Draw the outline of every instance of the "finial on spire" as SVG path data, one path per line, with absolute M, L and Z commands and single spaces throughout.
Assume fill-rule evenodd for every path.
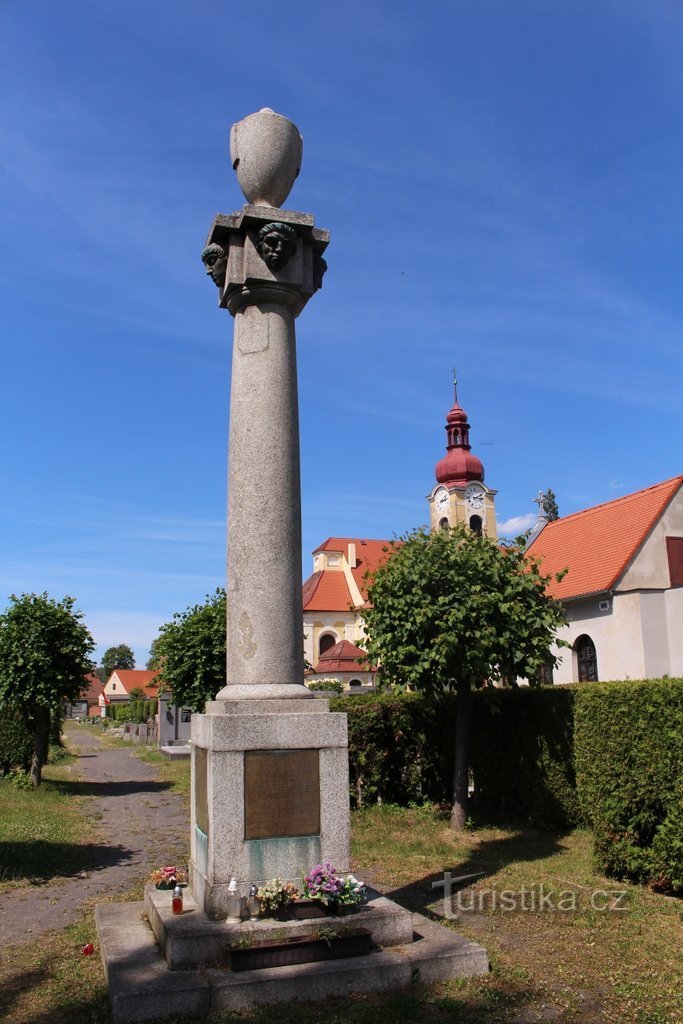
M 454 399 L 454 404 L 457 404 L 457 372 L 455 367 L 452 368 L 453 377 Z

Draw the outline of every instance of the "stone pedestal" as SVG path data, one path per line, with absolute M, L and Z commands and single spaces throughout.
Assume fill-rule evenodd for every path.
M 191 843 L 190 883 L 196 904 L 214 921 L 227 916 L 227 889 L 232 876 L 245 896 L 250 886 L 278 877 L 301 887 L 302 875 L 318 863 L 329 861 L 341 871 L 349 871 L 349 843 L 348 747 L 346 714 L 330 713 L 326 700 L 256 701 L 215 701 L 206 708 L 212 713 L 193 716 Z

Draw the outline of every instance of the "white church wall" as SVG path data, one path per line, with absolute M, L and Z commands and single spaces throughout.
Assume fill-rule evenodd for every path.
M 581 635 L 586 634 L 591 638 L 596 650 L 599 679 L 604 680 L 644 677 L 645 666 L 640 615 L 640 594 L 616 594 L 612 600 L 600 596 L 584 601 L 568 602 L 565 606 L 569 622 L 558 634 L 559 638 L 567 641 L 573 646 Z M 560 664 L 554 674 L 554 682 L 567 683 L 578 681 L 578 667 L 575 651 L 563 647 L 559 652 Z M 600 600 L 609 600 L 608 610 L 601 611 L 599 605 Z
M 665 612 L 669 645 L 669 675 L 683 677 L 683 587 L 675 588 L 668 590 L 665 595 Z
M 669 568 L 665 540 L 666 536 L 683 537 L 683 495 L 680 491 L 669 505 L 620 581 L 617 588 L 618 591 L 653 589 L 667 589 L 670 585 Z

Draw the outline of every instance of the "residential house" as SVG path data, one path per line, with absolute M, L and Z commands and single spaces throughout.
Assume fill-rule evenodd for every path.
M 132 690 L 139 689 L 144 691 L 146 697 L 151 699 L 158 697 L 158 687 L 154 681 L 157 676 L 157 672 L 150 670 L 134 669 L 130 670 L 116 669 L 111 674 L 104 687 L 103 695 L 105 703 L 114 703 L 128 701 Z

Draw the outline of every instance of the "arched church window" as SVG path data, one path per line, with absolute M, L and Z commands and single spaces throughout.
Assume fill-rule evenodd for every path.
M 479 536 L 483 535 L 482 534 L 483 522 L 481 517 L 477 515 L 471 515 L 469 522 L 469 526 L 473 533 Z
M 591 638 L 587 635 L 582 635 L 576 640 L 575 649 L 577 658 L 578 674 L 578 678 L 580 682 L 587 681 L 597 681 L 598 677 L 597 656 L 595 646 Z
M 442 531 L 448 530 L 450 525 L 448 519 L 444 517 L 439 522 L 439 529 Z
M 334 646 L 337 642 L 336 636 L 328 633 L 321 636 L 319 642 L 319 657 Z

